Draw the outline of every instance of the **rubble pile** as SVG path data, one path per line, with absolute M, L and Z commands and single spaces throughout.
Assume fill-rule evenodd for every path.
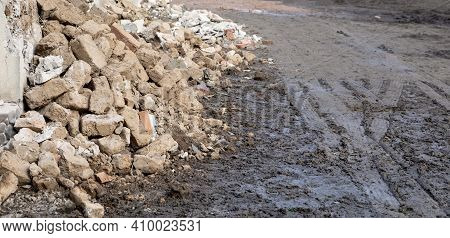
M 201 36 L 202 39 L 207 40 L 213 43 L 224 38 L 228 40 L 243 39 L 246 37 L 246 32 L 243 31 L 242 26 L 230 21 L 226 21 L 218 15 L 205 10 L 195 10 L 191 11 L 187 11 L 183 13 L 182 17 L 177 20 L 177 26 L 180 26 L 191 29 L 194 32 Z
M 226 86 L 227 82 L 221 80 L 221 71 L 229 69 L 240 69 L 255 58 L 253 54 L 242 49 L 257 44 L 256 37 L 247 38 L 241 27 L 206 11 L 186 11 L 167 0 L 96 0 L 92 1 L 74 0 L 37 0 L 42 23 L 43 37 L 35 48 L 34 65 L 24 97 L 28 110 L 16 121 L 14 126 L 17 133 L 0 156 L 0 204 L 21 186 L 31 184 L 34 189 L 49 191 L 60 189 L 67 189 L 73 202 L 82 209 L 86 217 L 103 217 L 104 207 L 95 201 L 102 184 L 115 180 L 117 176 L 134 175 L 147 175 L 164 172 L 173 160 L 178 158 L 189 159 L 217 158 L 221 151 L 220 136 L 213 133 L 213 129 L 226 130 L 227 125 L 217 119 L 201 117 L 203 106 L 197 99 L 214 86 Z M 186 152 L 181 149 L 173 133 L 175 129 L 195 142 Z

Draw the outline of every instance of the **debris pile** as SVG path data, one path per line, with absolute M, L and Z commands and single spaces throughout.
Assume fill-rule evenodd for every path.
M 229 69 L 239 69 L 255 58 L 254 54 L 243 50 L 246 46 L 253 45 L 259 40 L 255 37 L 246 38 L 241 26 L 204 11 L 186 11 L 167 0 L 132 1 L 128 0 L 98 0 L 92 1 L 70 0 L 37 0 L 42 21 L 43 39 L 36 45 L 33 70 L 24 97 L 28 110 L 14 123 L 17 134 L 0 156 L 0 204 L 21 186 L 31 184 L 35 190 L 48 190 L 65 189 L 70 190 L 70 197 L 87 217 L 103 217 L 104 207 L 94 201 L 101 193 L 102 184 L 114 181 L 118 176 L 131 175 L 146 175 L 164 172 L 174 158 L 196 159 L 217 158 L 221 151 L 220 136 L 214 134 L 212 128 L 225 130 L 228 126 L 216 119 L 201 117 L 203 106 L 197 99 L 212 87 L 228 85 L 221 79 L 221 71 Z M 174 130 L 195 142 L 184 150 L 179 146 Z
M 243 31 L 242 26 L 230 21 L 227 21 L 221 17 L 211 12 L 204 10 L 185 11 L 182 16 L 177 21 L 176 25 L 190 29 L 198 35 L 204 40 L 214 43 L 218 41 L 224 44 L 224 39 L 229 40 L 248 40 L 246 32 Z M 261 40 L 256 36 L 251 37 L 257 42 Z

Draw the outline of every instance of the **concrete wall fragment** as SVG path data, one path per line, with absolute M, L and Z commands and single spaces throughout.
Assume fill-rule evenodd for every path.
M 42 36 L 39 20 L 36 0 L 0 0 L 0 123 L 1 127 L 9 128 L 11 123 L 21 114 L 22 98 L 33 56 L 34 46 Z M 0 133 L 0 146 L 8 141 L 11 133 L 6 129 Z

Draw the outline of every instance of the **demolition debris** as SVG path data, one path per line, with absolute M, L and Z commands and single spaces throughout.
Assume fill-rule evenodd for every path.
M 33 189 L 49 191 L 67 188 L 71 200 L 84 212 L 85 217 L 103 217 L 105 212 L 104 207 L 95 200 L 102 195 L 102 185 L 115 180 L 118 176 L 133 175 L 148 175 L 162 172 L 178 155 L 184 158 L 217 158 L 222 148 L 215 148 L 221 136 L 214 135 L 211 128 L 224 129 L 228 126 L 221 121 L 200 116 L 203 108 L 197 98 L 211 87 L 222 86 L 221 73 L 225 70 L 240 70 L 256 57 L 247 50 L 257 47 L 261 39 L 256 36 L 248 36 L 241 26 L 210 12 L 202 10 L 186 11 L 167 0 L 150 1 L 108 0 L 85 1 L 77 0 L 37 0 L 44 36 L 36 46 L 33 68 L 24 97 L 27 110 L 15 123 L 16 134 L 3 150 L 0 159 L 0 204 L 20 187 L 32 185 Z M 194 141 L 201 150 L 181 151 L 172 134 L 172 128 L 176 128 Z

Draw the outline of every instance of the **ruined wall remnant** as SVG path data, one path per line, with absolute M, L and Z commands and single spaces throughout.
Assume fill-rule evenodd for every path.
M 15 120 L 21 110 L 16 109 L 21 107 L 23 91 L 25 87 L 30 65 L 33 58 L 34 44 L 40 40 L 41 36 L 41 29 L 39 23 L 36 0 L 0 0 L 0 94 L 0 146 L 6 141 L 9 134 L 5 128 L 8 128 L 11 122 Z

